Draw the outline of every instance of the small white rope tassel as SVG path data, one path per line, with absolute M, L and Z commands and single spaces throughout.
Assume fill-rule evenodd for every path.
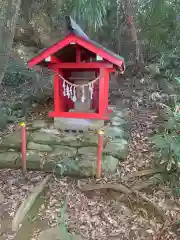
M 70 93 L 68 84 L 67 83 L 66 90 L 66 94 L 69 99 L 70 97 Z
M 91 101 L 93 98 L 93 83 L 90 83 L 89 85 L 89 89 Z
M 66 96 L 66 84 L 64 80 L 63 83 L 63 95 Z
M 76 88 L 74 86 L 73 91 L 73 96 L 72 101 L 75 102 L 76 102 L 77 98 L 76 97 Z
M 73 96 L 72 85 L 71 85 L 69 90 L 70 92 L 70 98 L 72 101 Z
M 84 104 L 85 100 L 85 96 L 84 85 L 82 88 L 82 95 L 81 100 Z

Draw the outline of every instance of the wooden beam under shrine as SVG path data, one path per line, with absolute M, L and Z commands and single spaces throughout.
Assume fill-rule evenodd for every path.
M 56 117 L 71 118 L 75 118 L 90 119 L 106 120 L 110 119 L 109 118 L 109 115 L 108 117 L 107 113 L 102 115 L 98 113 L 94 113 L 78 112 L 73 113 L 71 112 L 62 112 L 56 111 L 58 112 L 49 112 L 49 117 L 54 117 L 52 118 Z

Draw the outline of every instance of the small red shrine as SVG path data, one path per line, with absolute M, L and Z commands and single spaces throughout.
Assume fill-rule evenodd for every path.
M 110 111 L 108 107 L 109 81 L 111 72 L 119 71 L 123 74 L 125 67 L 124 60 L 123 58 L 90 39 L 74 21 L 69 16 L 65 18 L 69 33 L 65 38 L 42 52 L 37 56 L 31 59 L 28 63 L 28 67 L 32 68 L 33 66 L 37 65 L 51 69 L 54 73 L 54 111 L 50 112 L 48 116 L 55 118 L 76 118 L 87 119 L 108 120 Z

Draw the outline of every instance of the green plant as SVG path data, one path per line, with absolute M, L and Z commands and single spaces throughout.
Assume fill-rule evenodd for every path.
M 157 157 L 158 155 L 156 163 L 161 165 L 163 164 L 165 171 L 164 170 L 164 175 L 169 182 L 171 187 L 176 195 L 180 195 L 180 107 L 178 99 L 179 96 L 177 96 L 177 100 L 175 102 L 176 105 L 173 107 L 166 107 L 165 114 L 166 116 L 164 121 L 161 125 L 156 134 L 150 138 L 151 141 L 153 145 L 154 149 L 156 149 Z M 180 78 L 176 76 L 175 80 L 179 83 L 180 82 Z
M 61 175 L 59 176 L 63 176 L 65 172 L 66 174 L 67 170 L 69 172 L 71 171 L 75 173 L 76 172 L 79 170 L 79 166 L 77 165 L 75 160 L 73 159 L 71 159 L 67 157 L 66 159 L 62 158 L 64 159 L 58 161 L 55 168 L 55 172 L 57 172 Z
M 59 213 L 58 220 L 58 226 L 61 232 L 61 234 L 63 233 L 65 239 L 68 240 L 72 240 L 72 234 L 69 233 L 67 228 L 66 219 L 65 212 L 66 214 L 67 208 L 67 197 L 64 201 L 64 203 L 63 203 Z
M 168 130 L 163 133 L 159 133 L 155 135 L 151 138 L 152 143 L 154 144 L 154 148 L 160 153 L 161 160 L 163 160 L 159 163 L 166 164 L 166 167 L 167 171 L 170 171 L 173 165 L 177 165 L 176 166 L 178 169 L 180 166 L 180 136 L 174 131 L 170 133 Z
M 164 171 L 162 174 L 164 181 L 168 182 L 171 188 L 174 195 L 175 196 L 180 196 L 180 135 L 179 130 L 180 125 L 179 116 L 178 119 L 175 117 L 173 118 L 171 117 L 163 126 L 161 130 L 162 132 L 155 134 L 152 138 L 151 136 L 151 141 L 158 154 L 157 154 L 155 162 L 159 167 L 159 165 L 164 167 Z

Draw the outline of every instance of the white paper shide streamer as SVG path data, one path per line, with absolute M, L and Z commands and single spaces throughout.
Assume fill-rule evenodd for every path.
M 99 76 L 95 79 L 86 84 L 78 85 L 72 83 L 68 81 L 60 75 L 57 73 L 60 78 L 62 79 L 63 83 L 63 95 L 66 96 L 74 102 L 78 101 L 77 100 L 77 89 L 80 88 L 81 90 L 82 95 L 81 96 L 81 102 L 85 102 L 86 98 L 85 93 L 85 89 L 88 88 L 90 94 L 90 98 L 93 99 L 94 87 L 95 82 L 99 80 L 100 77 Z

